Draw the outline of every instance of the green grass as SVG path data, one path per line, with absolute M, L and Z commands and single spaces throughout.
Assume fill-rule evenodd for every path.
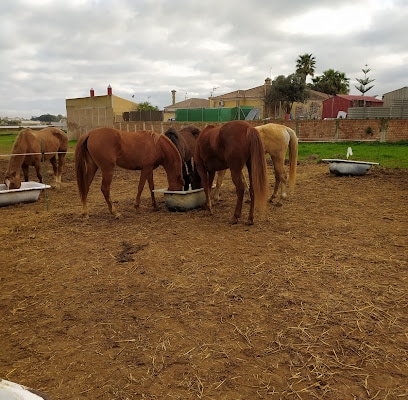
M 316 160 L 316 162 L 322 159 L 329 158 L 335 158 L 346 159 L 346 155 L 348 147 L 352 147 L 353 155 L 348 158 L 354 160 L 376 162 L 380 163 L 380 166 L 390 168 L 408 168 L 408 140 L 396 143 L 362 142 L 312 143 L 299 142 L 299 161 Z
M 4 133 L 0 134 L 0 154 L 6 154 L 10 153 L 11 150 L 16 137 L 15 133 Z
M 396 143 L 360 142 L 316 143 L 299 142 L 299 161 L 304 161 L 317 162 L 325 158 L 338 158 L 345 159 L 348 147 L 352 148 L 353 154 L 349 159 L 362 161 L 379 162 L 381 167 L 394 168 L 401 168 L 408 169 L 408 141 L 403 141 Z M 0 134 L 0 155 L 11 153 L 12 146 L 18 133 L 5 132 Z M 73 140 L 69 142 L 69 152 L 73 152 L 77 141 Z M 73 157 L 73 154 L 68 154 L 67 157 Z

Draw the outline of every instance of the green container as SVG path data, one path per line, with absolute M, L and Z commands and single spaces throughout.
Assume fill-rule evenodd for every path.
M 207 108 L 185 109 L 180 109 L 176 110 L 175 117 L 176 121 L 185 122 L 226 122 L 234 120 L 244 120 L 250 111 L 254 107 L 250 106 L 245 107 L 223 108 Z

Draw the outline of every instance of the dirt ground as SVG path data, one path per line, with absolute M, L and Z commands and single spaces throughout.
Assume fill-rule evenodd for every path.
M 0 252 L 0 377 L 45 391 L 54 399 L 338 399 L 408 399 L 408 174 L 406 170 L 387 170 L 376 166 L 364 177 L 337 177 L 330 174 L 326 164 L 305 163 L 299 164 L 296 192 L 281 208 L 269 204 L 267 218 L 256 215 L 254 226 L 245 226 L 249 204 L 244 204 L 242 223 L 229 225 L 235 203 L 234 188 L 228 175 L 213 216 L 200 209 L 187 212 L 168 212 L 162 195 L 158 195 L 160 211 L 151 211 L 147 187 L 143 193 L 141 210 L 137 213 L 133 207 L 138 173 L 117 169 L 112 188 L 112 196 L 122 216 L 118 221 L 110 215 L 99 189 L 99 174 L 90 189 L 90 220 L 81 220 L 81 209 L 71 157 L 67 163 L 61 190 L 51 189 L 42 194 L 38 202 L 0 208 L 2 245 Z M 166 187 L 164 171 L 160 167 L 155 173 L 156 188 Z M 2 159 L 0 166 L 3 175 L 8 161 Z

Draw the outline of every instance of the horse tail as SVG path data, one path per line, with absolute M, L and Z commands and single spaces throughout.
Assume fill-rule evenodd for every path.
M 288 127 L 286 129 L 290 136 L 289 147 L 289 186 L 292 193 L 294 192 L 295 185 L 296 181 L 297 163 L 298 157 L 298 139 L 296 134 L 295 131 Z
M 87 143 L 89 134 L 85 134 L 79 139 L 75 148 L 75 168 L 77 184 L 80 196 L 82 202 L 85 202 L 86 200 L 88 188 L 87 181 L 87 163 L 90 156 L 87 147 Z
M 254 128 L 249 128 L 248 131 L 250 142 L 251 173 L 251 179 L 254 195 L 255 205 L 265 212 L 268 197 L 267 184 L 267 174 L 265 154 L 264 146 L 256 129 Z

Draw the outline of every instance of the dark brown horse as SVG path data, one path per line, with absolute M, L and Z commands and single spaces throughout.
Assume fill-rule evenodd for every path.
M 258 132 L 264 146 L 265 152 L 269 154 L 273 163 L 275 178 L 274 190 L 270 198 L 271 203 L 278 194 L 279 188 L 281 193 L 277 205 L 282 205 L 282 199 L 287 199 L 286 187 L 289 182 L 289 190 L 293 193 L 295 188 L 298 153 L 298 140 L 295 131 L 288 127 L 280 124 L 269 123 L 267 124 L 258 126 L 255 128 Z M 217 201 L 219 198 L 220 189 L 226 171 L 218 171 L 216 186 L 213 193 L 213 199 Z M 289 180 L 285 170 L 285 156 L 289 149 Z
M 205 192 L 207 208 L 212 215 L 211 191 L 212 185 L 216 171 L 230 169 L 232 179 L 236 188 L 237 200 L 234 214 L 231 223 L 237 223 L 241 215 L 244 192 L 244 183 L 242 179 L 242 169 L 246 165 L 248 172 L 250 184 L 249 190 L 250 196 L 250 209 L 247 224 L 253 224 L 255 205 L 263 210 L 266 208 L 267 194 L 267 183 L 265 151 L 257 131 L 246 121 L 230 121 L 219 127 L 210 125 L 203 129 L 197 139 L 194 155 L 195 172 L 194 181 L 194 187 L 196 187 L 198 174 Z
M 21 185 L 20 169 L 22 169 L 25 182 L 29 181 L 29 166 L 35 167 L 37 177 L 42 184 L 43 178 L 41 170 L 41 162 L 49 160 L 53 168 L 55 182 L 55 186 L 59 187 L 61 183 L 61 176 L 64 168 L 65 158 L 68 147 L 68 139 L 66 134 L 61 130 L 53 127 L 49 127 L 41 130 L 35 131 L 28 128 L 21 131 L 14 142 L 12 153 L 5 176 L 4 182 L 9 189 L 19 189 Z
M 192 162 L 194 151 L 195 144 L 197 137 L 200 133 L 200 129 L 193 125 L 188 125 L 183 127 L 177 131 L 172 127 L 168 129 L 164 134 L 175 144 L 179 151 L 183 162 L 183 177 L 185 182 L 184 189 L 185 191 L 188 190 L 192 180 L 193 171 Z
M 150 131 L 125 132 L 110 128 L 97 128 L 82 136 L 77 143 L 75 150 L 75 164 L 77 183 L 83 208 L 83 216 L 88 218 L 87 198 L 90 186 L 97 170 L 101 168 L 102 176 L 101 190 L 104 196 L 110 212 L 118 218 L 120 214 L 116 210 L 110 197 L 110 187 L 113 176 L 115 165 L 125 169 L 134 170 L 141 170 L 140 180 L 134 207 L 139 208 L 141 194 L 147 179 L 150 189 L 152 206 L 157 209 L 154 193 L 153 170 L 162 165 L 166 173 L 170 192 L 182 190 L 184 183 L 182 176 L 182 163 L 180 155 L 176 147 L 166 136 Z

